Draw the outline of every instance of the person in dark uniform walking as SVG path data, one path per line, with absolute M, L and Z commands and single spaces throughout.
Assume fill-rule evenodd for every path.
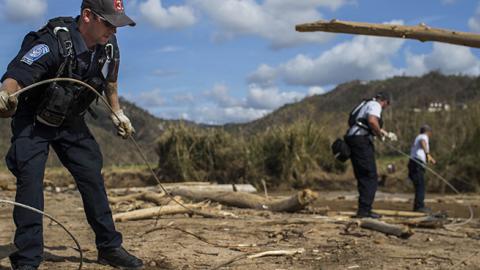
M 9 64 L 6 72 L 1 79 L 2 83 L 0 94 L 0 116 L 5 117 L 12 117 L 12 143 L 6 158 L 7 166 L 17 179 L 16 202 L 42 210 L 44 206 L 43 189 L 44 170 L 50 147 L 52 147 L 63 164 L 73 176 L 81 195 L 88 223 L 94 231 L 99 263 L 125 269 L 141 269 L 144 262 L 122 248 L 122 236 L 115 228 L 101 172 L 103 164 L 102 155 L 99 147 L 83 119 L 92 101 L 97 98 L 92 92 L 77 84 L 60 82 L 38 87 L 19 95 L 18 100 L 11 95 L 17 91 L 36 82 L 57 77 L 69 77 L 84 81 L 103 93 L 117 116 L 110 115 L 119 135 L 127 139 L 134 131 L 130 121 L 120 108 L 117 89 L 117 76 L 120 57 L 115 35 L 117 27 L 136 25 L 125 13 L 122 0 L 82 0 L 81 13 L 77 18 L 63 17 L 53 19 L 44 27 L 36 32 L 31 32 L 25 36 L 19 53 Z M 42 216 L 22 208 L 15 207 L 13 213 L 16 230 L 14 242 L 19 251 L 11 255 L 10 259 L 13 269 L 37 269 L 43 259 L 43 231 Z
M 345 139 L 351 150 L 351 156 L 350 156 L 354 171 L 354 174 L 357 180 L 357 186 L 359 193 L 358 208 L 356 217 L 361 218 L 369 217 L 372 218 L 379 218 L 380 216 L 372 212 L 372 208 L 378 183 L 378 178 L 375 158 L 373 138 L 376 136 L 383 139 L 388 138 L 393 141 L 398 139 L 394 133 L 385 131 L 382 127 L 382 110 L 386 108 L 390 103 L 389 98 L 383 94 L 377 94 L 374 98 L 364 101 L 353 109 L 350 115 L 349 123 L 350 127 L 347 132 Z
M 410 157 L 408 165 L 408 175 L 410 179 L 414 185 L 415 190 L 415 194 L 413 210 L 419 212 L 430 213 L 431 209 L 427 208 L 424 203 L 425 193 L 425 182 L 424 178 L 425 172 L 425 167 L 428 163 L 433 164 L 437 163 L 430 153 L 430 146 L 429 141 L 433 133 L 431 127 L 427 125 L 423 125 L 420 129 L 420 133 L 415 139 L 410 152 Z

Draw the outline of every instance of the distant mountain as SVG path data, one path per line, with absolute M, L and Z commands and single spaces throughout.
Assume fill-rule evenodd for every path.
M 105 165 L 143 164 L 143 161 L 129 140 L 124 140 L 118 137 L 109 116 L 110 114 L 100 102 L 93 106 L 95 113 L 98 114 L 98 119 L 93 119 L 88 113 L 86 117 L 88 125 L 102 149 Z M 173 124 L 178 124 L 180 121 L 162 120 L 152 115 L 145 110 L 126 100 L 121 98 L 120 102 L 125 113 L 131 120 L 136 130 L 135 138 L 147 156 L 149 162 L 156 164 L 158 160 L 157 154 L 155 152 L 155 141 L 165 128 Z M 0 119 L 0 154 L 3 158 L 6 154 L 10 145 L 10 139 L 11 135 L 10 126 L 10 119 Z M 59 161 L 53 156 L 56 156 L 50 154 L 49 165 L 60 165 Z M 188 125 L 196 125 L 190 122 L 182 122 Z M 51 153 L 55 152 L 51 149 Z
M 386 111 L 387 120 L 393 111 L 420 109 L 424 110 L 433 102 L 440 102 L 452 106 L 456 106 L 480 100 L 480 78 L 464 76 L 448 76 L 433 72 L 420 77 L 410 77 L 404 76 L 383 80 L 367 82 L 355 81 L 340 85 L 333 90 L 325 94 L 308 97 L 296 103 L 285 105 L 263 118 L 244 124 L 230 124 L 220 127 L 234 134 L 244 134 L 260 132 L 272 127 L 290 124 L 308 119 L 326 128 L 326 133 L 335 136 L 342 133 L 346 127 L 346 119 L 351 108 L 364 98 L 372 97 L 379 92 L 383 92 L 391 96 L 393 102 L 391 108 Z M 91 130 L 101 147 L 104 155 L 104 164 L 109 165 L 143 164 L 143 162 L 130 142 L 117 137 L 108 113 L 101 103 L 93 107 L 99 117 L 95 120 L 87 115 L 87 121 Z M 152 115 L 145 110 L 122 98 L 121 103 L 125 112 L 131 119 L 136 131 L 135 137 L 151 163 L 157 164 L 158 157 L 155 151 L 155 141 L 164 129 L 181 122 L 187 126 L 212 127 L 207 125 L 197 125 L 191 122 L 162 120 Z M 10 145 L 10 119 L 0 119 L 0 153 L 4 157 Z M 49 161 L 49 165 L 60 165 L 54 158 Z
M 363 99 L 373 97 L 376 93 L 381 92 L 388 94 L 392 100 L 392 107 L 386 112 L 388 118 L 388 111 L 418 108 L 419 109 L 426 109 L 432 102 L 447 104 L 451 106 L 456 106 L 478 100 L 480 99 L 480 78 L 464 76 L 447 76 L 434 71 L 421 77 L 410 77 L 404 76 L 383 80 L 367 82 L 357 81 L 342 84 L 326 94 L 308 97 L 299 102 L 285 105 L 277 110 L 262 118 L 246 124 L 230 124 L 225 126 L 227 130 L 234 132 L 239 131 L 250 133 L 264 130 L 270 127 L 289 124 L 301 120 L 309 119 L 318 123 L 331 123 L 336 120 L 344 122 L 351 109 Z

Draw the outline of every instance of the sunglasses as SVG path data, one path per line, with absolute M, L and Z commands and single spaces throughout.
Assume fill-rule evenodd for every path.
M 116 28 L 116 26 L 115 26 L 109 22 L 103 17 L 97 13 L 92 10 L 91 11 L 95 16 L 99 18 L 106 27 L 111 28 Z

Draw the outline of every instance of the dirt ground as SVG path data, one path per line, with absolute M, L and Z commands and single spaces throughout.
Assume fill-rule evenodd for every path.
M 314 208 L 322 209 L 326 206 L 330 208 L 329 214 L 301 213 L 292 214 L 227 208 L 222 209 L 236 214 L 239 218 L 213 219 L 180 215 L 141 221 L 118 222 L 117 227 L 124 235 L 124 246 L 145 261 L 147 269 L 211 269 L 234 258 L 239 260 L 220 269 L 262 269 L 269 270 L 292 269 L 480 269 L 480 222 L 477 217 L 467 225 L 456 229 L 415 229 L 415 234 L 408 239 L 402 239 L 377 232 L 359 228 L 346 234 L 345 227 L 353 220 L 346 216 L 337 216 L 334 211 L 353 211 L 356 204 L 355 192 L 321 192 L 319 200 L 315 203 Z M 96 263 L 96 252 L 93 235 L 85 219 L 79 193 L 74 190 L 63 192 L 45 191 L 46 212 L 60 220 L 78 239 L 84 252 L 84 269 L 111 269 Z M 45 219 L 45 260 L 40 269 L 78 269 L 78 252 L 73 249 L 74 244 L 60 227 Z M 480 195 L 471 195 L 460 198 L 451 196 L 428 196 L 428 204 L 435 210 L 446 210 L 450 217 L 465 217 L 469 215 L 465 203 L 473 204 L 476 217 L 479 216 Z M 408 210 L 411 205 L 411 194 L 391 194 L 379 192 L 375 208 Z M 10 243 L 14 230 L 10 206 L 1 205 L 0 210 L 0 244 Z M 299 249 L 304 248 L 303 253 L 291 256 L 265 257 L 249 259 L 245 255 L 266 251 Z M 15 193 L 11 191 L 0 191 L 0 198 L 12 199 Z M 2 259 L 0 263 L 0 269 L 9 269 L 9 259 Z M 209 244 L 189 234 L 185 231 L 208 239 Z M 147 233 L 151 228 L 170 227 Z

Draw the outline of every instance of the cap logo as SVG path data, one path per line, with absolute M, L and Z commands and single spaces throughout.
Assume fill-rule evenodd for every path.
M 114 0 L 114 7 L 117 13 L 118 12 L 123 12 L 124 10 L 124 8 L 122 0 Z

